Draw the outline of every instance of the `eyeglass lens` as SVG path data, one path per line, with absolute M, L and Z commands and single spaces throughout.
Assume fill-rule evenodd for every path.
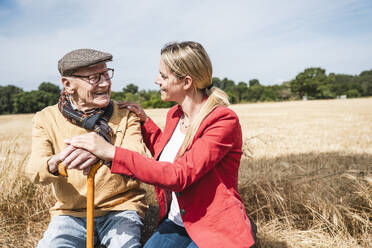
M 92 75 L 89 78 L 89 80 L 91 84 L 95 84 L 99 82 L 102 78 L 102 76 L 104 76 L 106 80 L 111 79 L 112 79 L 114 70 L 112 69 L 108 69 L 108 70 L 103 72 Z

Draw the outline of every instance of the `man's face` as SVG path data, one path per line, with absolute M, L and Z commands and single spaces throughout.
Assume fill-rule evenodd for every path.
M 73 74 L 73 76 L 67 77 L 63 77 L 62 80 L 64 86 L 67 92 L 71 97 L 73 103 L 79 110 L 84 111 L 96 108 L 100 108 L 105 107 L 109 104 L 110 100 L 111 90 L 111 80 L 105 75 L 101 75 L 98 82 L 92 85 L 92 81 L 88 78 L 94 78 L 94 74 L 106 72 L 107 70 L 106 63 L 101 63 L 93 66 L 80 69 Z

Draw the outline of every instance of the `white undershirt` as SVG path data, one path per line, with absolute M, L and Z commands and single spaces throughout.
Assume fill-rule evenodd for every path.
M 159 161 L 162 161 L 173 162 L 184 140 L 185 136 L 181 131 L 180 128 L 180 122 L 178 122 L 177 126 L 172 135 L 166 146 L 164 148 L 159 158 Z M 180 226 L 184 226 L 182 220 L 178 203 L 176 196 L 174 192 L 172 192 L 172 199 L 169 213 L 168 214 L 168 218 L 176 224 Z

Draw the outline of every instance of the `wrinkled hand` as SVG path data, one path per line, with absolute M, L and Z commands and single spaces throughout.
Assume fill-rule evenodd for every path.
M 48 161 L 49 171 L 53 173 L 54 171 L 58 170 L 58 164 L 60 163 L 68 169 L 74 169 L 83 170 L 83 174 L 86 175 L 88 174 L 91 167 L 98 162 L 98 158 L 88 151 L 69 145 L 58 154 L 55 155 Z
M 76 148 L 81 148 L 88 151 L 98 157 L 105 161 L 112 161 L 114 157 L 115 153 L 115 146 L 109 143 L 102 137 L 96 133 L 92 132 L 84 135 L 76 136 L 69 140 L 65 140 L 65 143 L 72 146 Z
M 54 173 L 58 170 L 58 164 L 62 162 L 64 157 L 68 156 L 71 152 L 73 152 L 76 148 L 72 146 L 67 146 L 67 147 L 60 152 L 60 153 L 53 156 L 48 160 L 48 168 L 49 172 Z
M 118 102 L 118 105 L 120 109 L 124 108 L 128 108 L 129 110 L 133 112 L 139 117 L 141 122 L 143 123 L 147 120 L 147 116 L 144 110 L 141 106 L 141 105 L 137 103 L 125 102 Z
M 74 148 L 76 149 L 67 156 L 63 158 L 62 164 L 68 169 L 74 169 L 83 170 L 83 174 L 86 175 L 89 173 L 91 166 L 95 165 L 99 160 L 96 156 L 91 153 L 90 152 L 80 148 Z

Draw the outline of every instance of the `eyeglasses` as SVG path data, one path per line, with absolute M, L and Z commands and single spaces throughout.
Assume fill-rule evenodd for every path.
M 76 75 L 70 75 L 73 77 L 81 78 L 88 82 L 92 85 L 99 83 L 101 80 L 102 76 L 104 76 L 106 80 L 112 79 L 114 74 L 114 69 L 110 68 L 107 69 L 107 70 L 100 73 L 96 73 L 88 76 Z

